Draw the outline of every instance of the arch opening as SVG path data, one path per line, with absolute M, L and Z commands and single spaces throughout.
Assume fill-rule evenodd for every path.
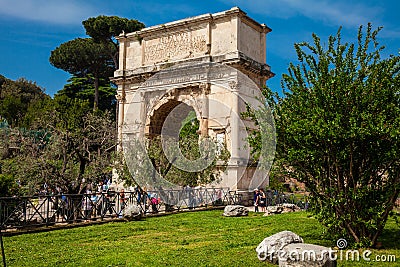
M 183 122 L 187 118 L 189 114 L 195 114 L 194 108 L 188 105 L 183 102 L 175 100 L 170 100 L 155 110 L 150 118 L 149 126 L 146 133 L 145 133 L 148 138 L 152 139 L 162 134 L 168 136 L 178 136 Z M 173 118 L 169 118 L 167 126 L 164 123 L 169 115 Z

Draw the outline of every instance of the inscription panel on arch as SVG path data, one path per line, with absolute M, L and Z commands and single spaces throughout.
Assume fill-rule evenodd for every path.
M 176 60 L 193 57 L 199 55 L 204 55 L 207 50 L 207 29 L 201 29 L 194 31 L 186 31 L 169 33 L 162 36 L 158 38 L 148 40 L 144 40 L 144 53 L 143 55 L 144 59 L 143 61 L 145 65 L 150 64 L 168 61 L 171 60 Z

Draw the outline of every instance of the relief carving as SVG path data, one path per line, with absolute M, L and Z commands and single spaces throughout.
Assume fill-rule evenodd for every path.
M 205 52 L 207 51 L 206 39 L 206 35 L 193 35 L 192 32 L 181 32 L 159 38 L 159 39 L 147 41 L 145 46 L 144 53 L 144 63 L 150 63 L 159 62 L 174 58 L 185 57 L 189 57 L 195 54 Z
M 228 84 L 231 89 L 235 91 L 236 91 L 238 87 L 238 83 L 235 81 L 229 81 Z

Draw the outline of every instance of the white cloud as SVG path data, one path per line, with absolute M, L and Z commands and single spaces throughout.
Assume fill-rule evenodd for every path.
M 393 28 L 387 27 L 389 28 L 384 27 L 383 28 L 380 33 L 380 36 L 386 38 L 400 38 L 400 28 L 391 27 Z
M 94 13 L 94 10 L 89 6 L 84 4 L 83 1 L 78 2 L 74 1 L 52 0 L 0 0 L 0 14 L 3 18 L 6 17 L 31 21 L 37 21 L 58 24 L 74 24 L 79 23 Z
M 368 6 L 360 3 L 356 4 L 349 1 L 337 1 L 315 0 L 282 0 L 278 1 L 264 0 L 255 0 L 251 1 L 247 0 L 222 0 L 223 2 L 236 5 L 246 10 L 256 13 L 266 14 L 272 17 L 285 18 L 293 17 L 297 15 L 301 15 L 316 21 L 321 21 L 330 25 L 340 25 L 346 27 L 357 27 L 368 22 L 380 22 L 375 20 L 377 20 L 382 12 L 382 8 L 375 6 Z

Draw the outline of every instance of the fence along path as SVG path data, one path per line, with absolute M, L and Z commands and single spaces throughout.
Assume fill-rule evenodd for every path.
M 243 203 L 241 196 L 234 191 L 230 191 L 229 188 L 187 188 L 180 190 L 160 190 L 148 191 L 145 195 L 139 191 L 127 192 L 116 192 L 112 191 L 89 194 L 71 194 L 15 197 L 0 197 L 0 230 L 18 229 L 22 229 L 30 227 L 47 226 L 85 222 L 96 221 L 110 220 L 123 217 L 125 208 L 133 205 L 137 206 L 143 216 L 150 214 L 202 208 L 236 204 L 247 205 L 252 205 L 252 203 Z M 307 199 L 298 199 L 292 194 L 279 194 L 277 195 L 267 194 L 266 202 L 266 206 L 277 205 L 285 203 L 295 204 L 303 209 L 307 207 Z
M 116 192 L 112 191 L 104 192 L 98 192 L 91 194 L 69 194 L 34 196 L 8 197 L 0 197 L 0 229 L 14 229 L 38 226 L 48 226 L 65 223 L 72 223 L 103 220 L 123 217 L 125 208 L 132 205 L 136 205 L 139 209 L 142 215 L 144 215 L 161 212 L 169 212 L 190 209 L 195 209 L 213 206 L 221 206 L 229 204 L 238 204 L 239 198 L 235 192 L 231 191 L 227 188 L 187 188 L 180 190 L 147 191 L 147 194 L 140 193 L 140 191 L 128 192 Z

